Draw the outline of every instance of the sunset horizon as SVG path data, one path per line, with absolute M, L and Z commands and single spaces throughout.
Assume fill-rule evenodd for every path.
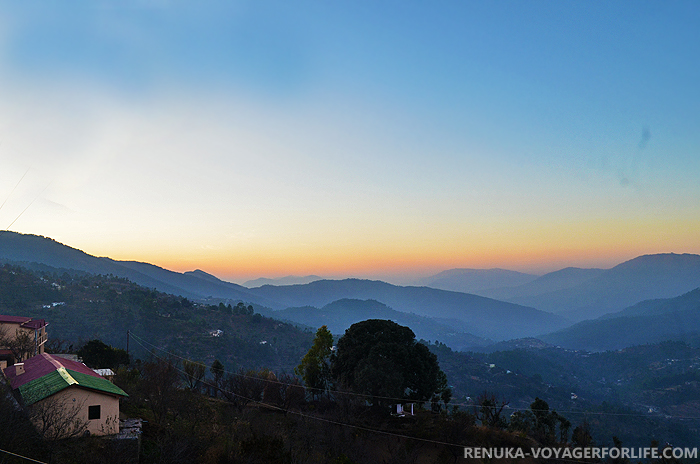
M 447 2 L 440 5 L 360 5 L 355 3 L 205 2 L 196 5 L 137 1 L 82 3 L 31 8 L 18 4 L 0 8 L 0 229 L 43 235 L 96 256 L 146 262 L 179 272 L 199 269 L 231 282 L 296 275 L 379 279 L 404 284 L 451 268 L 500 268 L 539 275 L 566 267 L 607 268 L 644 254 L 700 252 L 700 123 L 697 56 L 697 4 L 692 2 L 538 3 Z

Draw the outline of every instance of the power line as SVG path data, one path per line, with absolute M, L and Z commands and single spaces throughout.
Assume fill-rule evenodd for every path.
M 303 413 L 299 411 L 284 408 L 258 400 L 251 399 L 202 380 L 202 384 L 217 389 L 221 391 L 267 408 L 299 416 L 300 417 L 343 427 L 347 427 L 371 433 L 424 442 L 429 444 L 454 447 L 464 449 L 466 445 L 446 442 L 396 433 L 332 420 Z M 584 461 L 562 458 L 559 460 L 578 463 L 587 463 Z M 156 358 L 164 362 L 170 361 L 157 355 L 153 352 L 149 352 Z M 174 369 L 183 374 L 188 375 L 185 371 L 171 364 Z M 148 350 L 148 348 L 135 338 L 135 341 L 140 344 L 143 348 Z M 254 379 L 275 383 L 281 383 L 258 378 Z M 181 357 L 174 355 L 181 359 L 186 359 Z
M 6 198 L 0 206 L 0 210 L 3 210 L 2 209 L 24 178 L 31 169 L 31 168 L 32 167 L 28 168 L 15 185 Z
M 353 392 L 350 392 L 328 389 L 329 390 L 310 387 L 303 387 L 309 390 L 318 391 L 324 393 L 352 396 L 368 399 L 377 399 L 390 400 L 400 403 L 408 403 L 413 402 L 420 403 L 420 401 L 411 401 L 403 398 L 376 396 Z M 616 413 L 600 411 L 588 411 L 560 410 L 556 413 L 563 414 L 577 414 L 589 416 L 608 416 L 631 417 L 640 417 L 649 418 L 649 415 L 641 413 Z M 169 356 L 190 362 L 196 362 L 159 347 L 139 337 L 131 331 L 128 334 L 144 348 L 148 351 L 150 350 L 142 344 L 145 343 Z M 495 410 L 500 408 L 500 406 L 483 406 L 475 403 L 449 402 L 452 406 L 473 407 L 479 409 L 491 409 Z M 519 408 L 507 406 L 506 410 L 513 412 L 519 411 L 548 412 L 554 410 L 540 410 L 529 408 Z M 250 376 L 239 372 L 226 371 L 225 368 L 222 372 L 236 376 L 259 381 L 259 377 Z M 666 416 L 666 418 L 696 420 L 700 419 L 700 416 Z M 282 382 L 265 379 L 266 382 L 286 385 Z
M 35 459 L 24 456 L 8 451 L 0 449 L 0 452 L 6 453 L 13 456 L 18 457 L 25 460 L 41 464 L 47 464 L 46 462 L 35 460 Z
M 453 446 L 463 448 L 463 445 L 416 437 L 365 427 L 336 421 L 306 414 L 290 409 L 286 409 L 269 403 L 265 403 L 261 400 L 255 400 L 233 392 L 207 382 L 203 380 L 202 384 L 215 388 L 221 391 L 259 405 L 282 412 L 294 414 L 304 418 L 320 421 L 336 425 L 350 427 L 368 432 L 384 434 L 402 438 L 418 440 L 440 445 Z M 153 353 L 151 354 L 161 361 L 167 362 L 169 361 Z M 186 372 L 180 369 L 176 366 L 173 366 L 174 369 L 186 375 Z M 253 378 L 258 380 L 269 381 L 265 379 Z M 280 382 L 268 381 L 274 383 L 282 383 Z M 141 344 L 139 340 L 134 340 L 138 343 Z M 142 347 L 146 348 L 143 344 Z
M 53 182 L 49 182 L 34 198 L 20 213 L 6 228 L 5 231 L 8 231 L 11 226 L 28 210 L 39 197 L 42 194 L 46 191 L 51 184 Z

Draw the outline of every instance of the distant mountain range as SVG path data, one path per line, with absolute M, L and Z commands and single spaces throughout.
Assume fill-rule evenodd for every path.
M 496 269 L 453 269 L 442 272 L 433 276 L 422 279 L 416 282 L 415 285 L 420 286 L 425 286 L 438 289 L 488 296 L 484 294 L 495 289 L 516 287 L 530 283 L 538 278 L 538 276 L 514 271 L 495 268 Z
M 482 270 L 464 269 L 447 271 L 433 277 L 431 285 L 458 288 L 470 288 L 480 295 L 423 286 L 397 286 L 385 282 L 355 279 L 321 280 L 290 285 L 263 285 L 250 288 L 221 280 L 200 270 L 178 273 L 145 263 L 98 258 L 45 237 L 3 231 L 0 235 L 0 260 L 47 272 L 82 272 L 123 277 L 143 286 L 201 301 L 233 303 L 240 301 L 255 305 L 262 312 L 310 326 L 326 323 L 339 332 L 358 318 L 380 317 L 413 322 L 413 329 L 419 336 L 455 342 L 450 346 L 465 347 L 473 341 L 477 346 L 485 339 L 500 341 L 548 334 L 542 340 L 561 345 L 567 329 L 573 322 L 617 312 L 648 299 L 673 298 L 700 287 L 700 255 L 665 254 L 641 256 L 607 270 L 568 268 L 539 277 L 500 269 Z M 691 307 L 686 327 L 695 327 Z M 633 317 L 656 317 L 658 321 L 662 315 L 638 313 Z M 265 281 L 247 282 L 252 286 Z M 313 280 L 317 276 L 309 276 L 301 279 Z M 602 344 L 587 344 L 599 348 Z M 600 320 L 591 324 L 604 324 Z
M 31 268 L 40 269 L 37 265 L 47 266 L 60 271 L 80 271 L 98 275 L 112 275 L 125 278 L 144 287 L 153 288 L 163 292 L 198 300 L 214 297 L 235 300 L 252 301 L 252 295 L 248 294 L 246 288 L 236 284 L 225 282 L 200 270 L 183 273 L 179 273 L 167 270 L 154 265 L 132 261 L 118 261 L 103 257 L 99 258 L 46 237 L 10 232 L 0 232 L 0 261 L 15 263 Z
M 577 321 L 597 318 L 605 314 L 616 312 L 645 300 L 676 297 L 700 286 L 700 256 L 693 254 L 679 254 L 670 253 L 641 256 L 620 264 L 610 269 L 591 269 L 567 268 L 544 275 L 524 284 L 506 287 L 475 290 L 473 293 L 487 297 L 526 306 L 561 315 L 570 320 Z M 461 273 L 452 273 L 450 282 L 455 286 L 459 285 L 454 279 Z M 469 274 L 467 281 L 474 281 L 474 274 Z M 484 278 L 490 274 L 492 270 L 484 270 Z
M 540 336 L 540 340 L 566 348 L 594 351 L 616 350 L 631 346 L 653 343 L 669 340 L 677 340 L 692 342 L 700 340 L 700 288 L 675 298 L 644 301 L 619 312 L 605 315 L 598 319 L 584 321 L 556 332 Z
M 393 310 L 384 304 L 375 300 L 340 299 L 319 308 L 309 306 L 299 307 L 292 307 L 282 310 L 273 312 L 269 315 L 277 319 L 305 325 L 316 329 L 325 324 L 332 333 L 342 335 L 347 328 L 354 323 L 370 319 L 388 319 L 413 329 L 417 338 L 432 341 L 438 340 L 457 350 L 467 350 L 491 344 L 492 342 L 455 329 L 453 324 L 439 322 L 435 319 Z
M 318 280 L 322 280 L 323 278 L 315 275 L 303 276 L 305 277 L 295 276 L 287 276 L 273 279 L 267 278 L 259 278 L 254 280 L 246 281 L 242 286 L 249 288 L 259 287 L 265 285 L 286 285 L 307 284 Z
M 495 300 L 475 295 L 441 290 L 424 287 L 402 287 L 379 281 L 353 279 L 323 280 L 304 285 L 280 286 L 265 286 L 248 290 L 253 294 L 268 301 L 278 302 L 272 309 L 307 306 L 322 307 L 339 299 L 377 300 L 396 310 L 434 318 L 450 320 L 450 324 L 457 330 L 485 338 L 500 340 L 534 335 L 540 327 L 564 327 L 570 324 L 564 318 L 545 312 L 515 304 Z
M 277 310 L 293 307 L 312 306 L 319 308 L 341 299 L 377 300 L 397 311 L 442 319 L 454 328 L 455 332 L 469 333 L 479 337 L 497 340 L 529 336 L 562 328 L 569 324 L 565 319 L 545 312 L 511 303 L 498 301 L 474 295 L 421 287 L 401 287 L 378 281 L 352 279 L 315 281 L 304 285 L 264 286 L 250 289 L 223 281 L 202 271 L 178 273 L 149 264 L 130 261 L 117 261 L 106 258 L 98 258 L 45 237 L 7 232 L 0 234 L 0 260 L 30 267 L 39 265 L 48 266 L 58 270 L 74 270 L 97 274 L 110 274 L 126 278 L 140 285 L 196 300 L 211 299 L 242 301 Z

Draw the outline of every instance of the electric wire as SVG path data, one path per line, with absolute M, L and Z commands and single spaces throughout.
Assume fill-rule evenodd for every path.
M 328 390 L 309 387 L 303 387 L 307 390 L 311 390 L 340 395 L 354 396 L 369 399 L 377 399 L 392 400 L 398 403 L 409 403 L 413 401 L 402 398 L 369 395 L 360 393 L 335 390 Z M 637 413 L 617 413 L 601 411 L 558 410 L 557 413 L 562 414 L 578 414 L 588 416 L 610 416 L 633 417 L 642 417 L 646 418 L 651 417 L 647 414 Z M 159 347 L 139 337 L 130 330 L 129 335 L 149 352 L 151 351 L 140 342 L 142 342 L 172 357 L 191 362 L 196 362 Z M 485 409 L 491 409 L 496 410 L 502 408 L 499 406 L 484 406 L 473 403 L 449 402 L 453 406 L 474 407 L 480 410 Z M 552 410 L 534 410 L 531 408 L 521 408 L 508 406 L 505 410 L 514 412 L 517 411 L 548 412 Z M 226 371 L 225 368 L 222 372 L 236 376 L 259 381 L 259 377 L 250 376 L 239 372 Z M 665 418 L 691 420 L 699 420 L 700 416 L 677 416 L 665 415 Z M 285 385 L 283 382 L 272 380 L 264 380 L 267 382 Z
M 8 231 L 11 226 L 29 209 L 39 197 L 41 195 L 46 191 L 51 184 L 53 182 L 49 182 L 34 198 L 20 213 L 4 230 L 5 231 L 0 231 L 0 233 Z
M 0 206 L 0 211 L 4 207 L 7 202 L 24 178 L 31 169 L 31 168 L 32 167 L 28 168 L 15 185 L 6 198 Z
M 46 462 L 37 460 L 21 455 L 8 451 L 0 449 L 0 452 L 6 453 L 13 456 L 18 457 L 25 460 L 41 464 L 47 464 Z
M 419 441 L 435 445 L 454 447 L 461 449 L 465 448 L 465 444 L 459 444 L 446 442 L 391 432 L 332 420 L 307 414 L 291 409 L 285 409 L 281 407 L 267 403 L 262 400 L 255 400 L 236 393 L 235 393 L 202 380 L 202 384 L 218 390 L 270 409 L 275 410 L 305 418 L 343 427 L 347 427 L 366 432 L 405 439 Z M 169 362 L 169 360 L 155 354 L 155 352 L 149 351 L 147 347 L 134 337 L 135 341 L 145 349 L 153 356 L 163 362 Z M 558 460 L 577 463 L 589 463 L 585 461 L 563 458 Z M 176 366 L 171 364 L 174 369 L 182 374 L 187 375 L 185 371 Z M 269 381 L 265 379 L 255 378 L 257 380 L 262 380 L 266 382 L 279 383 L 279 382 Z

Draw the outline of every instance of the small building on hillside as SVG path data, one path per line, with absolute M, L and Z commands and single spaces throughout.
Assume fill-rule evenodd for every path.
M 20 402 L 29 407 L 32 419 L 37 429 L 57 438 L 71 435 L 75 432 L 99 435 L 110 435 L 119 433 L 119 398 L 128 396 L 123 390 L 81 363 L 43 353 L 6 368 L 4 372 L 15 395 Z
M 0 315 L 0 368 L 4 368 L 17 362 L 23 361 L 29 357 L 44 353 L 44 345 L 47 340 L 46 326 L 48 325 L 44 319 L 34 319 L 29 317 Z

